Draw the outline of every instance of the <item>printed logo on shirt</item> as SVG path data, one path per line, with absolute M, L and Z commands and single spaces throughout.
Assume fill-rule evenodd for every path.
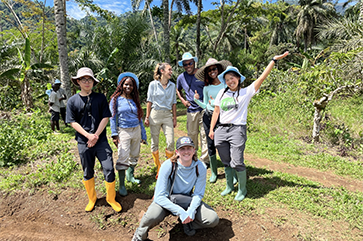
M 228 98 L 224 98 L 220 103 L 220 108 L 224 111 L 229 111 L 235 109 L 239 108 L 238 107 L 238 105 L 235 100 L 235 99 L 231 97 L 226 97 Z

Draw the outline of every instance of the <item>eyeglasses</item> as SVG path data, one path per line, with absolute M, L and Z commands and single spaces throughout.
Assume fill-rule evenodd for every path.
M 83 83 L 90 83 L 94 81 L 92 78 L 80 78 L 79 80 Z
M 208 73 L 214 71 L 219 70 L 217 69 L 219 68 L 216 67 L 208 69 Z
M 192 61 L 188 63 L 183 63 L 183 67 L 185 67 L 190 66 L 194 64 L 194 61 Z

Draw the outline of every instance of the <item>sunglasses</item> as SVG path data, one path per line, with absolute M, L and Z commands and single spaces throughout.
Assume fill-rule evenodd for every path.
M 208 73 L 214 71 L 218 70 L 218 68 L 216 67 L 212 68 L 210 68 L 208 69 Z
M 194 61 L 192 61 L 188 63 L 183 63 L 183 67 L 185 67 L 190 66 L 194 64 Z
M 93 79 L 91 78 L 80 78 L 79 80 L 83 83 L 89 83 L 93 82 Z

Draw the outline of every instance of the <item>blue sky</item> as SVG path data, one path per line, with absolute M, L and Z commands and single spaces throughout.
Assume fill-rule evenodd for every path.
M 112 1 L 102 0 L 94 0 L 93 2 L 102 8 L 113 12 L 118 15 L 132 10 L 131 4 L 131 0 L 115 0 L 111 2 Z M 77 3 L 75 1 L 71 0 L 72 1 L 67 1 L 67 12 L 68 16 L 78 19 L 83 18 L 87 14 L 79 8 Z M 203 1 L 204 6 L 203 10 L 215 9 L 216 7 L 210 3 L 213 2 L 217 2 L 217 0 L 209 0 L 207 1 Z M 155 5 L 160 6 L 161 4 L 161 0 L 154 0 L 152 6 Z M 195 5 L 191 3 L 192 11 L 196 13 L 197 9 Z M 143 5 L 139 7 L 142 9 Z M 173 9 L 176 9 L 175 5 Z

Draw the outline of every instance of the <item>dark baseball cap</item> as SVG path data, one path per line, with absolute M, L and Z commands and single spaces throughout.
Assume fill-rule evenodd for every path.
M 190 137 L 186 136 L 182 137 L 181 137 L 177 140 L 176 145 L 176 149 L 180 149 L 182 147 L 186 146 L 190 146 L 194 147 L 194 145 L 193 141 Z

